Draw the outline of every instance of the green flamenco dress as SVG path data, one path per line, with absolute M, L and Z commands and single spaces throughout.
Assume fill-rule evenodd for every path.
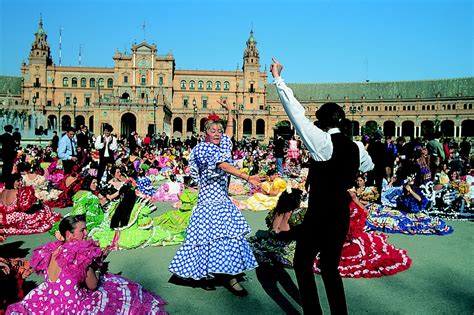
M 156 206 L 143 198 L 137 197 L 134 205 L 131 211 L 130 218 L 127 225 L 119 228 L 120 234 L 118 241 L 118 245 L 120 249 L 131 249 L 139 247 L 172 245 L 181 243 L 181 236 L 174 231 L 166 229 L 160 226 L 155 225 L 153 220 L 149 215 L 156 210 Z M 89 236 L 93 239 L 99 242 L 101 247 L 105 247 L 111 244 L 115 234 L 115 229 L 110 228 L 111 220 L 117 208 L 120 203 L 120 199 L 111 201 L 105 205 L 105 216 L 103 222 L 97 227 L 90 231 Z
M 73 210 L 64 216 L 66 217 L 78 215 L 86 215 L 86 225 L 88 232 L 95 228 L 101 225 L 104 220 L 104 213 L 100 204 L 100 199 L 90 191 L 81 190 L 76 193 L 72 198 L 73 202 Z M 50 234 L 54 235 L 57 230 L 58 230 L 60 222 L 56 222 L 50 231 Z
M 197 191 L 186 188 L 179 197 L 182 204 L 178 210 L 172 211 L 167 212 L 153 219 L 155 226 L 159 226 L 165 229 L 170 231 L 174 231 L 177 235 L 181 235 L 180 243 L 184 242 L 186 229 L 187 229 L 192 212 L 192 210 L 197 203 L 198 195 Z

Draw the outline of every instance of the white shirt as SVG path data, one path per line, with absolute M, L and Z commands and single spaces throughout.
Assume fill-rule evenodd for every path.
M 107 137 L 103 135 L 96 138 L 95 144 L 95 148 L 98 150 L 100 150 L 104 148 L 104 144 L 102 138 L 105 138 L 106 143 L 108 144 L 108 148 L 111 152 L 115 152 L 116 151 L 118 147 L 116 138 L 111 135 L 108 137 Z M 104 155 L 104 157 L 109 157 L 108 150 L 105 150 Z
M 326 132 L 315 126 L 313 122 L 308 119 L 305 115 L 305 109 L 295 97 L 292 90 L 287 86 L 282 78 L 278 77 L 274 81 L 281 102 L 289 118 L 311 155 L 315 161 L 326 161 L 331 158 L 333 150 L 333 146 L 330 135 L 341 132 L 338 128 L 332 128 Z M 363 146 L 362 147 L 356 142 L 359 148 L 360 166 L 359 170 L 363 172 L 373 169 L 373 165 L 372 160 Z

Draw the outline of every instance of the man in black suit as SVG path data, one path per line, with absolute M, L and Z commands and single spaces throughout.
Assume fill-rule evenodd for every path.
M 86 151 L 88 151 L 89 147 L 90 138 L 88 130 L 88 127 L 84 125 L 81 125 L 80 127 L 80 131 L 76 134 L 77 144 L 77 146 L 81 148 Z
M 2 160 L 3 158 L 2 174 L 3 182 L 5 182 L 6 178 L 11 175 L 13 168 L 13 164 L 16 157 L 17 152 L 16 151 L 16 147 L 13 135 L 12 136 L 13 126 L 11 125 L 4 126 L 5 133 L 0 136 L 0 138 L 2 145 Z

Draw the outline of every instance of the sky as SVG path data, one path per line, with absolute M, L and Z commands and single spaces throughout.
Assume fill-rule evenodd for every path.
M 116 0 L 112 1 L 90 0 L 73 1 L 69 0 L 0 0 L 0 75 L 20 76 L 20 64 L 27 59 L 41 15 L 55 65 L 59 63 L 59 29 L 62 28 L 62 66 L 78 66 L 80 46 L 82 53 L 82 66 L 101 67 L 113 67 L 113 56 L 116 50 L 130 52 L 131 45 L 144 41 L 156 44 L 159 54 L 173 53 L 177 69 L 234 70 L 241 67 L 243 54 L 250 30 L 254 31 L 262 67 L 268 70 L 273 55 L 284 65 L 283 76 L 287 82 L 301 83 L 423 80 L 474 76 L 474 2 L 470 0 L 277 0 L 232 0 L 174 0 L 170 1 L 158 0 Z

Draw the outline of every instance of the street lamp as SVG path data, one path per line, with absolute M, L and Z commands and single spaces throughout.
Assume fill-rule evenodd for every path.
M 73 98 L 73 109 L 74 123 L 74 127 L 77 128 L 76 112 L 76 109 L 77 99 L 75 95 Z
M 34 107 L 33 108 L 33 112 L 35 112 L 35 108 L 36 100 L 37 100 L 36 96 L 33 96 L 32 100 Z
M 196 100 L 194 97 L 192 102 L 193 108 L 193 132 L 196 133 L 197 117 L 197 109 Z
M 58 103 L 57 108 L 58 106 L 58 129 L 59 133 L 61 133 L 62 127 L 61 112 L 61 103 Z
M 351 126 L 352 136 L 354 136 L 354 114 L 358 112 L 361 113 L 362 113 L 363 109 L 363 105 L 358 106 L 354 104 L 353 102 L 349 108 L 349 112 L 351 113 L 352 117 Z
M 153 133 L 155 136 L 156 132 L 156 112 L 157 104 L 157 100 L 155 97 L 153 100 L 153 122 L 154 120 L 153 129 Z

